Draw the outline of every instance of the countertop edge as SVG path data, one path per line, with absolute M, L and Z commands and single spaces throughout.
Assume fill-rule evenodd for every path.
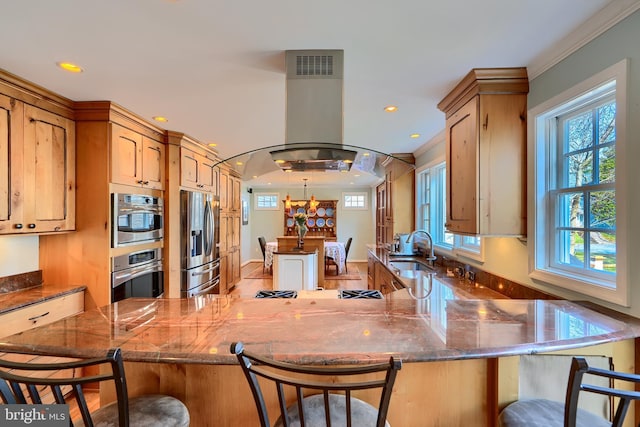
M 86 286 L 81 285 L 79 286 L 73 286 L 66 289 L 61 289 L 45 295 L 34 296 L 34 297 L 10 306 L 0 307 L 0 315 L 6 314 L 21 309 L 53 299 L 63 296 L 81 292 L 86 290 Z M 48 286 L 41 286 L 9 293 L 6 295 L 17 295 L 21 293 L 31 293 L 39 288 L 41 288 L 38 292 L 42 292 L 42 289 Z

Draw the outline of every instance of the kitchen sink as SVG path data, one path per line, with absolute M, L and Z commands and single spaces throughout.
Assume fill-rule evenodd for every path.
M 388 264 L 392 270 L 408 271 L 406 270 L 413 271 L 420 271 L 433 272 L 434 269 L 425 264 L 415 260 L 404 260 L 396 259 Z

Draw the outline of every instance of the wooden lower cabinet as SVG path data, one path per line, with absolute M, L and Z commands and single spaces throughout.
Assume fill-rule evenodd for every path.
M 375 268 L 375 275 L 374 288 L 379 291 L 383 294 L 387 294 L 395 290 L 394 283 L 395 280 L 393 275 L 380 263 L 376 261 Z
M 51 323 L 55 321 L 84 311 L 84 292 L 80 291 L 54 298 L 0 315 L 0 323 L 2 327 L 0 334 L 0 338 Z M 0 353 L 0 359 L 23 363 L 57 363 L 73 360 L 71 359 L 53 356 L 42 356 L 30 354 L 10 353 Z M 43 403 L 48 404 L 55 401 L 51 391 L 39 386 Z M 60 376 L 75 377 L 75 370 L 59 371 Z M 63 394 L 71 391 L 70 387 L 62 387 Z
M 439 362 L 405 363 L 398 374 L 393 390 L 387 419 L 392 426 L 415 427 L 439 426 L 444 427 L 472 426 L 477 427 L 491 426 L 488 414 L 492 405 L 488 400 L 488 359 Z M 215 426 L 220 427 L 255 426 L 260 424 L 252 395 L 239 365 L 213 365 L 145 363 L 127 362 L 125 366 L 129 396 L 151 393 L 169 394 L 183 401 L 189 410 L 192 426 Z M 265 390 L 267 407 L 272 424 L 278 416 L 276 390 Z M 375 392 L 365 391 L 354 395 L 373 404 L 376 398 Z M 115 397 L 108 390 L 101 390 L 101 399 L 103 403 L 112 401 Z M 211 348 L 212 352 L 228 352 L 229 348 Z
M 0 324 L 2 324 L 2 333 L 0 333 L 0 338 L 28 330 L 33 328 L 51 323 L 55 321 L 84 311 L 84 292 L 77 292 L 64 295 L 8 312 L 4 314 L 0 315 Z

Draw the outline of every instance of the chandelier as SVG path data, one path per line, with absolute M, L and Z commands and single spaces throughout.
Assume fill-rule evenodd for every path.
M 319 203 L 316 199 L 313 193 L 307 202 L 307 182 L 308 178 L 303 178 L 304 183 L 303 192 L 303 200 L 297 201 L 292 201 L 290 196 L 288 193 L 285 200 L 285 209 L 289 211 L 295 206 L 304 206 L 309 202 L 309 213 L 312 214 L 316 212 L 316 209 Z

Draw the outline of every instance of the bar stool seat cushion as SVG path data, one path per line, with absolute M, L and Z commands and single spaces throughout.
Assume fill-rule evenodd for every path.
M 507 406 L 500 414 L 498 420 L 498 427 L 564 427 L 564 412 L 565 406 L 564 402 L 560 402 L 543 399 L 531 399 L 517 401 Z M 610 427 L 611 423 L 604 419 L 588 411 L 582 409 L 578 409 L 576 426 L 581 427 Z
M 324 396 L 321 394 L 316 394 L 303 399 L 303 410 L 305 414 L 305 427 L 326 427 L 324 404 Z M 363 401 L 352 396 L 351 399 L 351 405 L 352 421 L 354 426 L 375 426 L 377 421 L 378 409 Z M 329 394 L 329 403 L 331 407 L 331 426 L 346 426 L 346 400 L 343 395 L 335 394 Z M 291 427 L 300 427 L 300 423 L 297 404 L 294 404 L 287 408 Z M 273 427 L 281 427 L 285 424 L 279 418 Z M 385 427 L 390 427 L 389 423 L 385 422 Z
M 173 397 L 165 395 L 146 395 L 129 398 L 129 417 L 131 426 L 140 427 L 189 427 L 190 419 L 189 413 L 185 405 L 179 400 Z M 117 400 L 92 412 L 92 417 L 95 427 L 118 427 L 118 409 Z M 81 419 L 73 425 L 85 427 Z

